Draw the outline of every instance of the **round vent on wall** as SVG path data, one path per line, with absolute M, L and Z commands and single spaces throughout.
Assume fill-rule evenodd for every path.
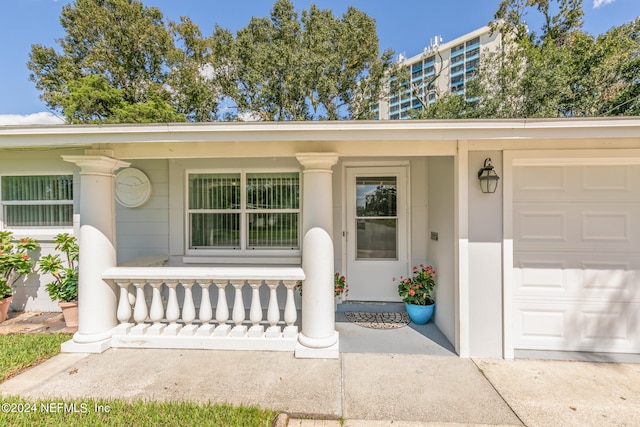
M 115 189 L 116 199 L 123 207 L 134 208 L 141 206 L 148 201 L 151 195 L 151 184 L 149 179 L 141 170 L 134 168 L 126 168 L 116 174 L 115 181 Z

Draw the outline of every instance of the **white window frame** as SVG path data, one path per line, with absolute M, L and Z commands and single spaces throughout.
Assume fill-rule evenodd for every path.
M 293 257 L 295 261 L 300 260 L 302 240 L 301 236 L 302 230 L 302 201 L 303 175 L 299 168 L 279 168 L 265 169 L 261 168 L 223 169 L 185 169 L 184 182 L 184 228 L 185 262 L 218 262 L 222 263 L 251 262 L 251 258 L 255 258 L 255 261 L 260 261 L 280 263 L 287 263 Z M 220 213 L 236 213 L 240 215 L 240 248 L 235 249 L 225 248 L 190 248 L 191 233 L 190 226 L 189 191 L 189 178 L 190 174 L 240 174 L 241 204 L 240 209 L 235 210 L 220 210 Z M 297 209 L 264 209 L 256 210 L 246 208 L 247 196 L 246 191 L 247 175 L 258 173 L 297 173 L 299 177 L 299 200 Z M 298 248 L 292 249 L 267 247 L 261 248 L 247 248 L 247 242 L 248 223 L 247 216 L 251 213 L 298 213 Z
M 74 233 L 78 220 L 78 216 L 75 212 L 75 202 L 78 191 L 76 177 L 73 171 L 18 171 L 4 172 L 0 173 L 0 229 L 5 230 L 10 230 L 16 238 L 27 236 L 34 237 L 40 239 L 48 239 L 60 233 Z M 53 200 L 31 201 L 3 201 L 1 187 L 3 177 L 14 177 L 17 176 L 71 176 L 73 181 L 72 186 L 72 200 Z M 63 226 L 53 226 L 49 225 L 39 226 L 26 226 L 12 227 L 7 225 L 5 219 L 5 206 L 14 205 L 44 205 L 42 204 L 63 205 L 72 205 L 72 213 L 71 224 Z

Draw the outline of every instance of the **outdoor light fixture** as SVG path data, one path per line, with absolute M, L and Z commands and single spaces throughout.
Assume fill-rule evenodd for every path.
M 478 171 L 478 178 L 480 183 L 480 187 L 483 193 L 493 193 L 496 191 L 499 178 L 494 169 L 491 163 L 491 158 L 486 158 L 484 162 L 484 167 Z

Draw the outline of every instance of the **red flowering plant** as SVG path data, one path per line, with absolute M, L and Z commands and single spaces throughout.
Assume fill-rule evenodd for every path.
M 400 276 L 398 287 L 398 293 L 403 298 L 403 302 L 416 305 L 430 305 L 435 302 L 431 294 L 436 284 L 434 279 L 435 271 L 432 266 L 425 266 L 421 264 L 418 266 L 413 266 L 413 276 L 405 278 Z M 393 278 L 394 283 L 397 278 Z
M 32 272 L 35 264 L 29 253 L 39 248 L 39 244 L 33 238 L 23 238 L 14 242 L 12 232 L 8 231 L 0 231 L 0 299 L 8 298 L 13 295 L 13 285 L 22 277 Z
M 339 297 L 344 293 L 345 296 L 348 295 L 348 285 L 346 282 L 346 278 L 338 272 L 334 276 L 334 297 Z M 299 292 L 300 295 L 302 295 L 302 287 L 303 281 L 298 281 L 295 287 Z

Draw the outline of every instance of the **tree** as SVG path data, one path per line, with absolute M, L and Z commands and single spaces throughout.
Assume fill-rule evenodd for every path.
M 549 38 L 558 43 L 563 43 L 567 36 L 571 33 L 582 28 L 584 13 L 582 7 L 582 0 L 501 0 L 498 9 L 495 14 L 496 25 L 499 21 L 505 33 L 514 35 L 516 40 L 527 38 L 532 41 L 539 41 L 534 31 L 530 33 L 525 22 L 525 18 L 529 9 L 534 8 L 543 16 L 543 22 L 541 39 Z M 556 10 L 552 3 L 557 3 L 557 14 L 552 16 L 552 10 Z
M 173 94 L 167 85 L 169 69 L 168 56 L 177 50 L 159 9 L 145 6 L 138 0 L 77 0 L 63 8 L 60 20 L 66 36 L 59 40 L 60 51 L 40 45 L 33 45 L 27 66 L 32 71 L 30 78 L 42 93 L 41 97 L 51 109 L 63 111 L 70 121 L 127 121 L 132 120 L 151 121 L 182 118 L 179 114 L 156 114 L 149 112 L 149 102 L 168 112 Z M 127 112 L 123 117 L 117 116 L 121 112 Z
M 170 22 L 169 27 L 176 43 L 180 45 L 180 48 L 172 50 L 168 57 L 168 64 L 170 68 L 167 83 L 173 92 L 172 103 L 178 112 L 185 115 L 190 121 L 205 122 L 217 120 L 217 116 L 222 98 L 224 73 L 221 73 L 223 61 L 213 51 L 208 40 L 202 36 L 199 28 L 187 17 L 182 16 L 179 23 Z
M 581 31 L 583 13 L 581 0 L 558 0 L 555 8 L 551 1 L 515 0 L 503 0 L 495 16 L 500 19 L 501 30 L 504 34 L 502 50 L 493 53 L 485 52 L 481 61 L 478 77 L 468 85 L 467 96 L 475 100 L 473 107 L 465 110 L 466 117 L 493 118 L 528 117 L 565 117 L 637 114 L 639 109 L 640 83 L 637 78 L 640 67 L 640 19 L 615 28 L 596 38 Z M 528 8 L 534 8 L 544 16 L 542 30 L 539 36 L 534 32 L 527 34 L 522 32 L 526 27 L 523 20 Z M 551 9 L 559 11 L 555 16 L 550 13 Z
M 236 115 L 241 118 L 247 116 L 263 120 L 349 119 L 371 118 L 383 87 L 382 78 L 391 65 L 391 52 L 379 55 L 377 34 L 374 20 L 355 8 L 351 8 L 339 19 L 329 10 L 322 10 L 313 5 L 299 16 L 290 0 L 277 0 L 273 7 L 270 18 L 252 18 L 247 27 L 238 31 L 235 36 L 227 30 L 217 27 L 211 39 L 214 53 L 228 61 L 220 66 L 230 80 L 223 90 L 237 108 Z

